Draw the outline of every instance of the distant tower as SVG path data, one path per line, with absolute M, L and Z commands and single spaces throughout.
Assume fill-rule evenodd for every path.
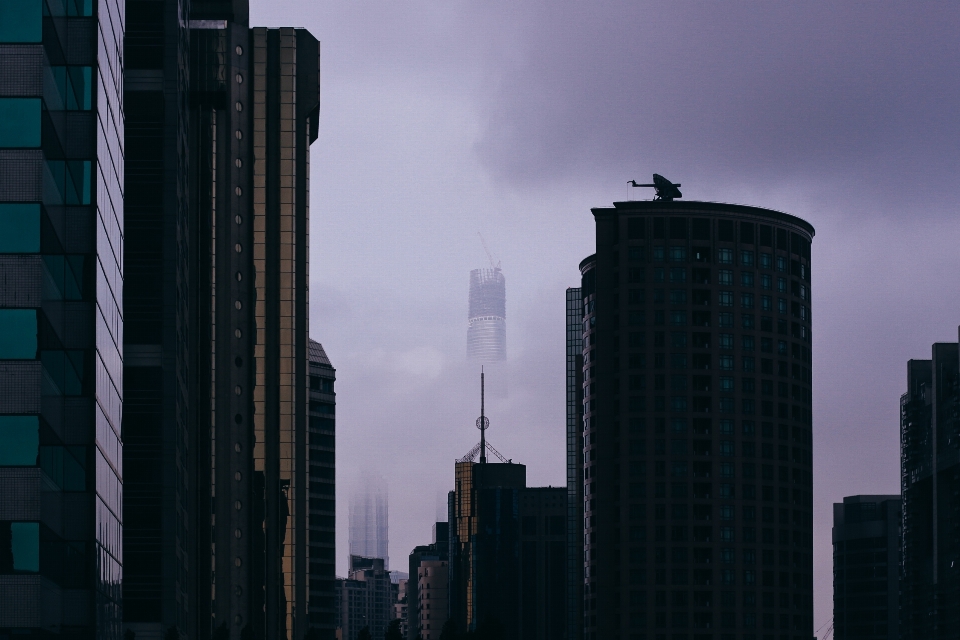
M 349 507 L 349 555 L 384 559 L 384 568 L 389 569 L 388 546 L 388 499 L 386 482 L 381 476 L 372 474 L 363 477 L 358 491 L 354 494 Z
M 505 280 L 501 270 L 499 266 L 489 269 L 477 269 L 470 272 L 469 303 L 469 322 L 467 338 L 467 357 L 471 360 L 481 362 L 497 362 L 506 360 L 505 290 Z

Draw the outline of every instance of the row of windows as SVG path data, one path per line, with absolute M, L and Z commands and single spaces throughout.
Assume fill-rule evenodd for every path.
M 669 355 L 670 369 L 686 370 L 691 363 L 693 369 L 711 370 L 713 359 L 711 354 L 663 353 L 655 353 L 652 359 L 653 369 L 667 369 L 667 356 Z M 781 377 L 789 377 L 810 384 L 812 380 L 810 369 L 795 362 L 791 367 L 786 361 L 777 361 L 776 373 Z M 641 370 L 647 368 L 647 353 L 632 353 L 627 356 L 627 367 L 632 370 Z M 718 359 L 719 371 L 735 371 L 735 358 L 731 355 L 720 355 Z M 745 373 L 752 373 L 756 371 L 756 359 L 752 356 L 741 356 L 741 370 Z M 774 376 L 774 360 L 766 358 L 760 358 L 760 374 Z M 584 366 L 584 382 L 588 383 L 593 378 L 594 370 L 592 366 Z M 808 357 L 807 350 L 802 351 L 797 348 L 795 356 L 803 360 Z M 786 343 L 777 343 L 777 351 L 786 356 Z M 700 377 L 700 382 L 708 385 L 711 378 L 710 374 Z M 761 352 L 767 346 L 761 338 Z M 655 337 L 655 342 L 660 342 L 661 338 Z M 665 343 L 657 346 L 666 347 Z M 585 364 L 590 360 L 585 358 Z M 769 348 L 773 346 L 771 341 Z M 705 387 L 705 391 L 711 390 Z
M 665 607 L 684 608 L 690 606 L 705 608 L 716 604 L 723 608 L 736 608 L 736 592 L 730 591 L 720 592 L 719 602 L 715 599 L 716 595 L 713 591 L 695 591 L 691 593 L 686 591 L 656 591 L 653 600 L 648 603 L 657 607 Z M 630 591 L 630 604 L 631 608 L 647 606 L 648 600 L 646 591 Z M 743 591 L 742 596 L 742 606 L 747 607 L 757 606 L 757 593 L 752 591 Z M 761 595 L 764 608 L 774 608 L 777 603 L 776 593 L 764 591 Z M 790 593 L 780 592 L 779 602 L 780 608 L 791 608 L 791 603 Z M 801 607 L 799 594 L 794 594 L 794 607 Z
M 647 403 L 647 396 L 633 396 L 629 398 L 628 408 L 630 412 L 645 412 L 649 411 L 683 413 L 687 412 L 700 413 L 710 413 L 716 411 L 722 414 L 732 414 L 737 412 L 737 404 L 734 398 L 720 396 L 714 406 L 714 398 L 710 396 L 695 396 L 691 398 L 685 396 L 653 396 L 653 403 Z M 781 419 L 790 419 L 791 413 L 787 404 L 764 400 L 758 401 L 752 398 L 742 398 L 739 407 L 739 413 L 750 416 L 777 417 Z M 794 384 L 794 401 L 810 404 L 812 395 L 809 389 Z M 810 417 L 810 408 L 793 404 L 792 418 L 807 423 Z M 593 399 L 584 400 L 584 413 L 588 413 L 596 407 Z
M 710 629 L 718 626 L 722 629 L 732 629 L 737 627 L 738 618 L 734 612 L 720 612 L 718 624 L 714 623 L 713 615 L 709 612 L 694 612 L 689 619 L 687 612 L 674 611 L 669 618 L 669 629 Z M 764 630 L 778 628 L 776 614 L 764 613 L 760 619 L 756 612 L 744 612 L 742 618 L 742 627 L 748 629 L 758 628 L 761 619 Z M 779 614 L 779 629 L 799 631 L 810 626 L 806 616 L 792 615 L 793 623 L 789 614 Z M 656 612 L 652 619 L 654 628 L 664 629 L 668 627 L 667 612 Z M 629 623 L 631 627 L 644 627 L 647 623 L 645 612 L 633 612 Z M 755 640 L 756 636 L 746 633 L 743 640 Z M 735 636 L 720 635 L 722 640 L 732 640 Z M 681 637 L 687 640 L 687 634 L 673 634 L 673 638 Z M 703 640 L 713 640 L 713 634 L 705 634 Z M 631 638 L 643 638 L 643 634 L 632 634 Z M 698 634 L 694 634 L 694 640 L 700 640 Z M 782 639 L 790 636 L 781 636 Z
M 697 435 L 710 435 L 713 430 L 713 421 L 709 418 L 693 418 L 692 423 L 692 432 Z M 628 426 L 631 435 L 642 435 L 646 433 L 647 422 L 645 417 L 634 417 L 629 419 Z M 792 428 L 793 440 L 803 444 L 810 445 L 810 430 L 795 426 Z M 719 419 L 718 424 L 718 432 L 722 435 L 732 435 L 736 432 L 734 419 Z M 687 433 L 688 423 L 686 418 L 672 418 L 669 424 L 672 433 L 681 434 Z M 742 420 L 741 425 L 742 436 L 752 438 L 757 434 L 756 423 L 752 420 Z M 762 422 L 760 428 L 761 437 L 770 439 L 774 438 L 774 424 L 770 422 Z M 654 423 L 655 433 L 662 434 L 666 432 L 667 422 L 665 418 L 655 418 Z M 789 425 L 779 424 L 777 430 L 780 440 L 786 440 L 790 438 L 791 431 Z
M 739 238 L 741 244 L 756 244 L 794 253 L 809 258 L 809 240 L 797 233 L 764 224 L 720 218 L 716 220 L 716 240 L 723 242 L 735 242 Z M 664 217 L 654 216 L 649 218 L 651 222 L 651 238 L 658 239 L 685 240 L 689 238 L 696 240 L 710 240 L 712 236 L 713 222 L 708 218 L 688 218 L 677 216 Z M 627 216 L 627 237 L 631 240 L 641 240 L 646 239 L 647 217 Z M 739 226 L 739 234 L 735 233 Z
M 669 448 L 669 454 L 673 456 L 711 456 L 714 451 L 721 457 L 734 457 L 736 453 L 734 440 L 723 440 L 716 442 L 709 440 L 695 440 L 689 441 L 685 438 L 675 438 L 670 440 L 662 439 L 653 440 L 653 447 L 648 451 L 647 440 L 630 439 L 628 453 L 632 456 L 645 456 L 649 454 L 657 456 L 666 456 Z M 741 443 L 741 456 L 751 458 L 758 456 L 756 444 L 751 440 L 745 440 Z M 774 459 L 775 445 L 763 441 L 760 449 L 762 458 L 770 460 Z M 806 462 L 809 451 L 805 449 L 793 447 L 794 461 L 801 464 Z M 743 477 L 751 478 L 755 476 L 753 463 L 744 463 Z M 780 444 L 780 461 L 788 461 L 789 447 Z M 733 477 L 733 471 L 721 467 L 720 477 Z M 764 465 L 764 479 L 768 478 L 767 469 L 772 469 L 771 465 Z M 769 475 L 772 480 L 772 470 Z M 724 465 L 733 463 L 721 463 Z
M 654 505 L 652 517 L 659 520 L 671 519 L 681 521 L 691 519 L 701 521 L 713 521 L 715 513 L 712 504 L 695 504 L 691 506 L 684 503 Z M 741 521 L 745 523 L 757 522 L 759 514 L 763 523 L 777 523 L 777 510 L 772 507 L 764 507 L 758 512 L 756 506 L 742 506 Z M 811 514 L 807 511 L 779 508 L 779 524 L 789 527 L 792 513 L 794 527 L 804 527 L 811 524 Z M 645 504 L 631 504 L 629 508 L 629 521 L 645 521 L 649 515 Z M 717 519 L 721 522 L 734 522 L 736 509 L 734 505 L 720 505 L 717 510 Z M 631 539 L 637 540 L 639 536 L 645 536 L 644 529 L 640 527 L 631 529 Z
M 751 250 L 742 250 L 738 253 L 729 248 L 717 248 L 715 258 L 716 264 L 766 269 L 782 273 L 787 273 L 805 280 L 809 280 L 809 267 L 799 260 L 790 260 L 786 257 L 763 252 L 758 254 Z M 691 247 L 688 257 L 688 247 L 680 245 L 672 246 L 656 246 L 650 247 L 649 255 L 652 262 L 687 263 L 691 258 L 694 263 L 709 263 L 711 254 L 710 247 Z M 632 246 L 627 249 L 627 259 L 629 263 L 646 263 L 647 252 L 645 247 Z
M 776 298 L 776 314 L 789 315 L 806 323 L 813 318 L 808 306 L 796 302 L 792 303 L 783 298 Z M 766 295 L 759 296 L 759 307 L 755 306 L 756 298 L 752 293 L 741 293 L 739 307 L 744 310 L 758 309 L 763 312 L 774 313 L 774 298 Z M 688 304 L 687 290 L 669 290 L 669 304 L 678 306 Z M 692 290 L 692 302 L 694 306 L 706 306 L 710 304 L 710 291 Z M 710 326 L 710 311 L 701 312 L 694 310 L 691 318 L 693 326 Z M 734 307 L 734 293 L 729 291 L 719 291 L 718 296 L 718 307 Z M 687 311 L 670 311 L 670 324 L 677 326 L 687 326 Z M 644 311 L 630 311 L 627 315 L 628 324 L 632 326 L 643 326 L 645 322 Z M 733 317 L 731 312 L 720 312 L 719 318 L 720 326 L 733 326 Z M 664 290 L 654 290 L 653 304 L 667 304 Z M 656 325 L 666 324 L 665 310 L 655 310 L 653 318 Z M 583 329 L 585 333 L 595 326 L 597 321 L 596 315 L 583 320 Z M 636 293 L 635 301 L 630 304 L 642 304 L 644 299 L 643 290 L 632 290 L 631 294 Z M 752 314 L 745 320 L 751 329 L 755 326 Z M 772 319 L 768 318 L 764 330 L 772 332 Z M 802 337 L 806 338 L 806 328 L 802 332 Z M 795 329 L 795 333 L 801 333 L 800 329 Z
M 760 495 L 758 499 L 757 486 L 751 483 L 745 483 L 740 486 L 740 498 L 744 500 L 758 500 L 807 507 L 812 505 L 810 493 L 803 488 L 776 487 L 771 485 L 760 486 Z M 736 485 L 731 482 L 721 482 L 716 484 L 695 482 L 691 486 L 693 499 L 737 499 Z M 670 476 L 676 478 L 684 478 L 688 476 L 689 467 L 686 461 L 674 461 L 670 466 Z M 628 496 L 633 499 L 642 499 L 646 497 L 646 482 L 631 482 L 628 487 L 629 491 Z M 699 463 L 693 462 L 694 478 L 708 479 L 710 475 L 698 475 L 696 468 Z M 585 496 L 590 496 L 589 483 L 585 487 Z M 592 506 L 592 498 L 585 497 L 585 502 Z M 802 487 L 810 487 L 810 482 L 802 482 Z
M 784 294 L 791 293 L 805 301 L 810 298 L 808 286 L 800 281 L 796 280 L 789 281 L 783 277 L 777 277 L 775 281 L 772 275 L 761 273 L 759 279 L 760 289 L 772 291 L 776 281 L 776 292 Z M 667 269 L 657 268 L 653 270 L 653 282 L 668 282 L 678 284 L 683 284 L 687 282 L 687 268 L 680 267 Z M 710 269 L 692 269 L 692 284 L 697 285 L 710 285 Z M 754 271 L 744 270 L 740 272 L 739 285 L 743 288 L 754 288 L 756 281 Z M 718 284 L 722 286 L 735 286 L 734 271 L 721 269 L 718 272 Z M 643 269 L 630 269 L 629 274 L 629 282 L 634 283 L 645 282 Z M 631 290 L 629 295 L 631 303 L 643 302 L 643 290 Z

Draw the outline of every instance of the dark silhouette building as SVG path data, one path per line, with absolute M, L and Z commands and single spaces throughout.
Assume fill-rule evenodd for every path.
M 443 611 L 439 612 L 439 625 L 431 619 L 429 630 L 421 625 L 421 617 L 425 626 L 428 614 L 425 599 L 420 592 L 420 576 L 423 572 L 424 562 L 435 568 L 449 563 L 449 527 L 447 522 L 436 522 L 433 527 L 433 541 L 428 545 L 421 545 L 414 548 L 408 559 L 409 578 L 406 583 L 406 595 L 408 611 L 407 626 L 407 638 L 411 640 L 437 638 L 448 615 L 449 605 L 445 602 Z M 449 582 L 445 579 L 443 587 L 449 595 Z
M 311 640 L 329 640 L 334 638 L 336 627 L 335 522 L 336 502 L 335 479 L 335 371 L 320 343 L 310 339 L 309 348 L 310 403 L 309 408 L 309 467 L 308 471 L 309 491 L 309 594 L 310 619 Z
M 122 460 L 121 417 L 123 410 L 123 284 L 124 132 L 122 91 L 123 9 L 115 2 L 5 2 L 0 21 L 0 382 L 0 636 L 30 638 L 92 638 L 118 640 L 122 637 Z
M 902 535 L 902 571 L 900 587 L 900 637 L 905 640 L 955 637 L 960 624 L 960 574 L 960 501 L 956 498 L 960 491 L 960 423 L 957 418 L 960 348 L 957 343 L 935 343 L 930 360 L 912 360 L 908 361 L 907 390 L 901 397 L 901 483 L 903 516 Z
M 125 90 L 128 130 L 126 222 L 129 326 L 125 334 L 125 383 L 132 402 L 123 419 L 130 490 L 124 493 L 125 549 L 131 560 L 124 578 L 125 628 L 147 640 L 177 633 L 186 638 L 303 638 L 318 617 L 334 615 L 332 601 L 310 612 L 309 549 L 310 474 L 307 313 L 309 144 L 317 137 L 319 44 L 304 30 L 250 28 L 247 1 L 199 2 L 129 0 Z M 316 536 L 318 561 L 333 543 Z M 333 511 L 321 503 L 314 524 Z
M 390 574 L 385 568 L 383 559 L 351 555 L 349 559 L 349 570 L 347 579 L 337 580 L 338 592 L 338 611 L 337 626 L 339 630 L 339 637 L 345 640 L 357 640 L 361 631 L 367 628 L 372 638 L 383 638 L 385 630 L 392 616 L 394 598 Z
M 584 636 L 587 640 L 688 635 L 693 639 L 747 637 L 807 638 L 813 635 L 812 580 L 810 244 L 815 229 L 792 215 L 754 207 L 713 203 L 657 200 L 625 202 L 594 210 L 597 253 L 582 262 L 584 431 Z
M 843 502 L 833 504 L 834 594 L 834 637 L 838 640 L 877 640 L 899 637 L 899 586 L 901 511 L 901 501 L 898 495 L 860 496 L 844 497 Z
M 567 625 L 567 639 L 572 640 L 581 640 L 583 632 L 583 569 L 584 565 L 583 477 L 583 351 L 582 338 L 584 331 L 582 323 L 583 314 L 581 288 L 567 288 L 566 293 L 566 404 L 567 430 L 566 434 L 567 498 L 567 585 L 568 593 L 566 605 Z

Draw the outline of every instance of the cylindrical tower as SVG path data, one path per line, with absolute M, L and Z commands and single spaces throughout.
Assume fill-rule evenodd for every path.
M 597 253 L 582 262 L 584 430 L 584 639 L 657 637 L 654 631 L 706 638 L 812 637 L 811 329 L 810 248 L 814 227 L 797 217 L 761 208 L 725 204 L 658 200 L 616 203 L 612 208 L 595 208 Z
M 467 350 L 468 359 L 480 362 L 494 362 L 506 360 L 505 290 L 505 279 L 499 267 L 491 269 L 482 269 L 472 270 L 470 274 Z

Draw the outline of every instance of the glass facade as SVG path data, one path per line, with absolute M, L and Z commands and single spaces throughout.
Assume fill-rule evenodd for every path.
M 582 360 L 583 310 L 581 288 L 567 288 L 566 293 L 566 429 L 567 499 L 567 635 L 568 640 L 578 640 L 582 639 L 583 571 L 583 504 L 582 489 L 583 415 Z
M 309 345 L 309 477 L 309 588 L 310 628 L 319 640 L 332 640 L 335 636 L 336 598 L 336 578 L 334 561 L 336 501 L 335 484 L 335 372 L 320 343 L 310 340 Z
M 688 634 L 697 640 L 796 638 L 812 636 L 812 559 L 810 249 L 814 228 L 798 218 L 769 210 L 734 205 L 655 201 L 616 203 L 614 208 L 593 210 L 597 225 L 597 254 L 581 263 L 583 413 L 584 638 L 600 638 Z M 758 270 L 761 283 L 777 276 L 786 282 L 776 310 L 755 308 Z
M 122 575 L 122 448 L 120 436 L 123 389 L 123 138 L 122 63 L 124 8 L 112 0 L 97 2 L 3 0 L 0 4 L 0 57 L 17 72 L 5 74 L 0 84 L 0 273 L 4 282 L 0 318 L 0 449 L 0 484 L 11 489 L 0 496 L 7 519 L 0 524 L 0 537 L 8 540 L 13 553 L 0 563 L 0 630 L 15 629 L 23 635 L 59 634 L 119 640 L 122 634 L 120 586 Z M 64 519 L 24 498 L 34 494 L 63 505 Z M 86 592 L 76 601 L 88 604 L 66 606 L 67 589 Z

